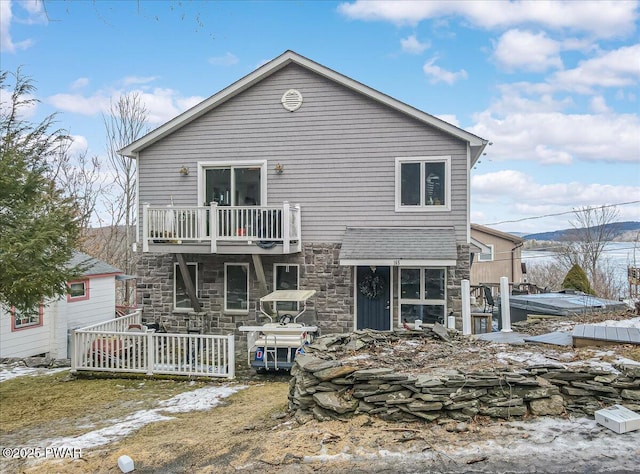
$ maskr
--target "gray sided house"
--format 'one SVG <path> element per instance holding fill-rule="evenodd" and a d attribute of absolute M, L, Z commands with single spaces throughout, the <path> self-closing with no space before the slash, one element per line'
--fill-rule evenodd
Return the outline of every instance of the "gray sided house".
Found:
<path fill-rule="evenodd" d="M 423 322 L 444 321 L 451 312 L 460 317 L 460 279 L 469 279 L 469 171 L 486 146 L 485 140 L 383 94 L 289 50 L 238 81 L 119 151 L 137 161 L 139 213 L 139 297 L 146 321 L 167 323 L 172 331 L 200 330 L 206 333 L 235 333 L 238 326 L 257 323 L 256 300 L 274 289 L 312 289 L 317 291 L 306 317 L 325 333 L 367 328 L 389 330 L 420 318 Z"/>

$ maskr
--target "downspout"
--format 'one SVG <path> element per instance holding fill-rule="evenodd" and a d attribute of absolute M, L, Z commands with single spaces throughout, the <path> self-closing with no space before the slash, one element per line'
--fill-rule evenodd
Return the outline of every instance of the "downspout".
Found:
<path fill-rule="evenodd" d="M 519 248 L 523 246 L 524 242 L 522 242 L 517 245 L 511 249 L 511 280 L 515 285 L 515 275 L 516 271 L 515 266 L 515 251 Z"/>

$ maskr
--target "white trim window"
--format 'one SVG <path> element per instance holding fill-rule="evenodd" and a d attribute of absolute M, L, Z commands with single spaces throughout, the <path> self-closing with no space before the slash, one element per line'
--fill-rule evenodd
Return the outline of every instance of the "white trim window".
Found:
<path fill-rule="evenodd" d="M 400 319 L 399 324 L 404 322 L 412 323 L 419 319 L 424 323 L 432 323 L 436 322 L 443 323 L 446 313 L 446 281 L 447 275 L 446 268 L 418 267 L 403 267 L 399 268 L 398 298 Z"/>
<path fill-rule="evenodd" d="M 489 262 L 494 261 L 494 245 L 492 244 L 488 244 L 486 245 L 490 250 L 490 252 L 486 253 L 483 252 L 478 254 L 478 262 Z"/>
<path fill-rule="evenodd" d="M 274 290 L 295 290 L 299 289 L 299 264 L 283 264 L 275 263 L 273 273 L 274 279 L 273 286 Z M 274 310 L 277 312 L 289 311 L 297 313 L 299 310 L 297 302 L 281 302 L 275 304 Z"/>
<path fill-rule="evenodd" d="M 248 313 L 249 309 L 249 263 L 224 263 L 224 304 L 225 312 Z"/>
<path fill-rule="evenodd" d="M 451 156 L 435 156 L 433 157 L 416 157 L 396 158 L 395 169 L 396 180 L 395 187 L 396 191 L 395 202 L 396 211 L 447 211 L 451 209 Z"/>
<path fill-rule="evenodd" d="M 174 311 L 182 312 L 193 311 L 193 308 L 189 297 L 186 290 L 186 286 L 179 267 L 178 263 L 174 263 L 174 272 L 173 301 Z M 198 294 L 198 264 L 194 262 L 188 262 L 187 266 L 191 279 L 194 284 L 196 295 Z"/>

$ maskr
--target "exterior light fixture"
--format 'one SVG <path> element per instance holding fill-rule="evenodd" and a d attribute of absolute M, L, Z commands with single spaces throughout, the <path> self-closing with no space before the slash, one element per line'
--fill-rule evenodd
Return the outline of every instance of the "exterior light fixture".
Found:
<path fill-rule="evenodd" d="M 184 165 L 180 168 L 179 173 L 183 176 L 187 176 L 189 173 L 189 169 L 185 166 Z"/>
<path fill-rule="evenodd" d="M 277 174 L 282 174 L 284 170 L 284 166 L 282 164 L 278 163 L 277 163 L 274 168 Z"/>

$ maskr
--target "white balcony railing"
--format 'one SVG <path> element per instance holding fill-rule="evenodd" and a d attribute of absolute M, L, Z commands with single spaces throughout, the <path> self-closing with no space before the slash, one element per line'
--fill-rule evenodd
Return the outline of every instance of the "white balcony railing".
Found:
<path fill-rule="evenodd" d="M 148 204 L 143 205 L 143 251 L 149 251 L 149 245 L 154 243 L 171 244 L 196 243 L 210 243 L 212 253 L 216 253 L 218 242 L 230 242 L 234 243 L 249 242 L 282 243 L 284 253 L 289 253 L 290 242 L 300 241 L 300 209 L 298 205 L 292 206 L 286 201 L 280 206 L 218 206 L 214 203 L 210 206 L 189 207 L 179 206 L 153 207 Z"/>

